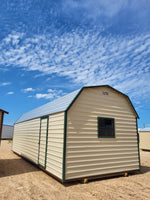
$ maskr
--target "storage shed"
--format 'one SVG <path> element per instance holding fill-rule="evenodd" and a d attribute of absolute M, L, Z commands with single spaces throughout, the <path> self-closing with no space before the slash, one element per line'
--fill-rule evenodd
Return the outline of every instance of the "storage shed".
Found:
<path fill-rule="evenodd" d="M 0 142 L 1 140 L 2 131 L 3 121 L 4 115 L 5 113 L 8 114 L 8 112 L 4 110 L 0 109 Z"/>
<path fill-rule="evenodd" d="M 140 169 L 140 159 L 137 132 L 137 120 L 138 116 L 128 96 L 107 85 L 99 86 L 84 87 L 65 96 L 53 101 L 22 115 L 15 124 L 14 128 L 13 151 L 35 163 L 62 182 L 64 182 L 87 178 L 90 179 L 124 173 L 134 171 Z"/>
<path fill-rule="evenodd" d="M 10 125 L 4 125 L 3 123 L 2 134 L 2 139 L 12 139 L 13 137 L 13 132 L 14 126 Z"/>
<path fill-rule="evenodd" d="M 140 149 L 146 150 L 150 150 L 150 128 L 143 128 L 139 130 L 139 134 L 140 144 Z"/>

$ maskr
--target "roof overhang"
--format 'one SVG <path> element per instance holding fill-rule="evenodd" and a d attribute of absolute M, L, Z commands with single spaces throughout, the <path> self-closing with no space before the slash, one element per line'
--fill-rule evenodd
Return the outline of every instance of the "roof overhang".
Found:
<path fill-rule="evenodd" d="M 0 111 L 4 113 L 8 114 L 10 113 L 4 110 L 0 109 Z"/>

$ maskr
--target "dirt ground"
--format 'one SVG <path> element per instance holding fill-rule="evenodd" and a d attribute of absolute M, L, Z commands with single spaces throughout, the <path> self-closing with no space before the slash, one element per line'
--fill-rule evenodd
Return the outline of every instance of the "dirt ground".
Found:
<path fill-rule="evenodd" d="M 7 141 L 2 141 L 0 148 L 0 200 L 34 200 L 71 200 L 121 200 L 125 199 L 130 200 L 150 200 L 150 152 L 141 151 L 141 162 L 142 166 L 141 169 L 141 173 L 131 175 L 127 177 L 118 177 L 93 181 L 91 181 L 86 184 L 82 184 L 79 182 L 74 183 L 70 183 L 64 186 L 53 178 L 42 171 L 35 166 L 29 163 L 15 154 L 11 150 L 11 143 Z"/>

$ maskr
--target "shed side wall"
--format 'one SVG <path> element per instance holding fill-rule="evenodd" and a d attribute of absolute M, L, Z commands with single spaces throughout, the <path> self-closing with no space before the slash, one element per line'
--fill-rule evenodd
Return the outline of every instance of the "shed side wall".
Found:
<path fill-rule="evenodd" d="M 108 174 L 133 170 L 139 169 L 138 152 L 137 142 L 136 121 L 136 117 L 131 106 L 126 98 L 122 95 L 114 91 L 109 88 L 88 88 L 84 89 L 77 99 L 68 111 L 67 116 L 67 127 L 66 150 L 66 180 L 85 177 Z M 115 138 L 98 138 L 97 133 L 97 116 L 102 117 L 115 118 Z M 104 95 L 103 92 L 108 92 L 110 95 Z"/>
<path fill-rule="evenodd" d="M 13 151 L 17 153 L 30 159 L 37 164 L 38 162 L 38 148 L 39 136 L 40 122 L 40 118 L 36 118 L 38 119 L 35 119 L 23 122 L 17 124 L 16 123 L 14 127 L 13 144 Z"/>
<path fill-rule="evenodd" d="M 150 132 L 146 131 L 148 132 L 139 132 L 140 142 L 140 148 L 146 150 L 150 150 Z"/>
<path fill-rule="evenodd" d="M 46 169 L 47 171 L 61 179 L 62 179 L 62 169 L 63 149 L 63 145 L 64 125 L 64 112 L 62 112 L 57 114 L 49 115 L 48 135 L 47 142 L 47 152 Z M 36 119 L 35 119 L 24 122 L 19 123 L 14 126 L 13 147 L 13 151 L 14 151 L 19 154 L 28 158 L 37 164 L 38 164 L 39 137 L 40 125 L 40 118 Z M 46 131 L 47 123 L 43 123 L 42 127 L 43 126 L 45 125 L 45 129 Z M 42 159 L 45 159 L 44 155 Z"/>
<path fill-rule="evenodd" d="M 58 178 L 62 179 L 62 169 L 63 151 L 63 144 L 64 126 L 64 112 L 60 112 L 62 113 L 54 114 L 49 116 L 49 120 L 48 137 L 47 155 L 47 159 L 46 170 L 47 170 L 51 173 L 58 177 Z"/>

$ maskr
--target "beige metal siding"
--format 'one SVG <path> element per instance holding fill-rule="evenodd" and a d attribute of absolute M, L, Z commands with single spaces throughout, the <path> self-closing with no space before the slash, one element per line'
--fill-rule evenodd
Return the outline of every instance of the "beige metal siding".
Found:
<path fill-rule="evenodd" d="M 41 119 L 41 125 L 40 134 L 39 149 L 39 164 L 44 167 L 45 167 L 46 148 L 46 144 L 47 140 L 46 141 L 47 135 L 47 128 L 48 118 L 43 118 L 45 119 Z"/>
<path fill-rule="evenodd" d="M 140 145 L 140 148 L 144 150 L 150 150 L 150 132 L 148 131 L 144 132 L 140 132 L 139 130 Z"/>
<path fill-rule="evenodd" d="M 63 144 L 64 126 L 64 112 L 59 113 L 55 114 L 49 116 L 49 121 L 48 138 L 47 155 L 47 159 L 46 170 L 47 170 L 51 173 L 58 177 L 58 178 L 62 179 L 62 170 L 63 152 Z"/>
<path fill-rule="evenodd" d="M 48 134 L 47 149 L 46 170 L 48 171 L 59 178 L 62 179 L 62 171 L 63 149 L 63 145 L 64 123 L 64 112 L 63 112 L 55 114 L 49 116 Z M 14 151 L 19 154 L 25 156 L 33 161 L 37 164 L 38 164 L 39 137 L 40 123 L 40 118 L 36 119 L 35 119 L 28 121 L 15 124 L 14 130 L 13 147 L 13 151 Z M 39 164 L 41 164 L 44 168 L 45 164 L 46 140 L 47 119 L 42 119 L 41 122 L 41 136 L 40 145 L 39 160 Z"/>
<path fill-rule="evenodd" d="M 40 118 L 36 119 L 35 119 L 23 122 L 16 124 L 15 124 L 14 128 L 13 145 L 13 151 L 15 151 L 17 153 L 30 159 L 37 164 L 38 162 L 38 148 L 39 136 L 40 122 Z"/>
<path fill-rule="evenodd" d="M 112 173 L 139 169 L 138 154 L 137 140 L 136 125 L 136 117 L 134 112 L 131 106 L 126 98 L 122 95 L 116 92 L 109 88 L 86 88 L 82 92 L 74 103 L 69 110 L 67 116 L 67 129 L 66 152 L 66 180 L 77 178 L 99 175 Z M 115 118 L 115 138 L 98 138 L 97 133 L 97 116 L 102 117 L 106 117 Z M 110 95 L 104 95 L 103 92 L 108 92 Z"/>

